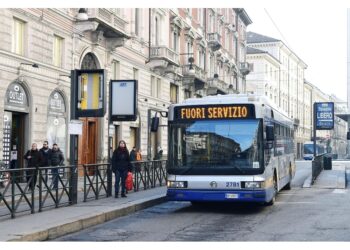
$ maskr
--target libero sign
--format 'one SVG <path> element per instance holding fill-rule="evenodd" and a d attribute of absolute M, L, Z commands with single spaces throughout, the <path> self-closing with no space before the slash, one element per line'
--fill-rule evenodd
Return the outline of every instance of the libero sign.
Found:
<path fill-rule="evenodd" d="M 332 102 L 325 102 L 321 103 L 314 103 L 315 120 L 316 130 L 332 130 L 334 127 L 334 103 Z"/>
<path fill-rule="evenodd" d="M 250 104 L 233 104 L 229 105 L 210 105 L 190 106 L 174 107 L 174 118 L 178 120 L 201 120 L 224 119 L 242 119 L 255 118 L 255 112 L 254 105 Z"/>

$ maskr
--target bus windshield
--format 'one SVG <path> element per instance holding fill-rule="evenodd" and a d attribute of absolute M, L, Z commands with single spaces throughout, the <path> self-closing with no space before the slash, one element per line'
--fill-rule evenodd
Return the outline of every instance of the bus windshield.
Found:
<path fill-rule="evenodd" d="M 231 173 L 244 174 L 248 170 L 255 170 L 263 168 L 263 146 L 260 120 L 217 120 L 213 121 L 203 120 L 187 123 L 171 123 L 170 128 L 169 169 L 182 169 L 184 173 L 191 172 L 194 174 L 218 174 Z"/>

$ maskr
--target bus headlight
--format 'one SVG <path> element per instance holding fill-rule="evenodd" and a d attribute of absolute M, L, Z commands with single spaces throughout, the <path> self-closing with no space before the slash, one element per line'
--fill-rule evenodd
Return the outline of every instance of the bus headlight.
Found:
<path fill-rule="evenodd" d="M 167 183 L 167 187 L 170 188 L 187 188 L 187 182 L 183 181 L 168 181 Z"/>
<path fill-rule="evenodd" d="M 245 182 L 245 188 L 264 188 L 265 184 L 264 186 L 264 182 L 260 182 L 254 181 L 251 182 L 247 181 L 249 182 Z"/>

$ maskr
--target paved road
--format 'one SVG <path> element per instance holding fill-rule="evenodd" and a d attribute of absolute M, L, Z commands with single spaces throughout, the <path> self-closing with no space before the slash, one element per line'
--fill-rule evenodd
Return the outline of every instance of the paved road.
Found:
<path fill-rule="evenodd" d="M 292 183 L 293 189 L 289 191 L 282 191 L 278 196 L 275 205 L 270 207 L 242 204 L 214 204 L 198 207 L 186 202 L 168 202 L 91 228 L 71 235 L 56 239 L 58 241 L 350 241 L 350 217 L 348 213 L 350 205 L 350 195 L 349 190 L 301 188 L 303 182 L 306 178 L 309 167 L 298 163 L 296 177 Z"/>

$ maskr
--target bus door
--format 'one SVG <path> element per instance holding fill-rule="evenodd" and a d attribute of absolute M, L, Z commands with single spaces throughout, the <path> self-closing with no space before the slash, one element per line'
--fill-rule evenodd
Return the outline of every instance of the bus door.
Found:
<path fill-rule="evenodd" d="M 284 129 L 280 126 L 281 125 L 275 124 L 275 142 L 274 153 L 275 159 L 273 167 L 275 167 L 277 171 L 277 178 L 280 179 L 285 175 L 283 172 L 283 167 L 285 163 L 285 159 L 284 155 L 285 155 L 284 149 L 285 149 L 284 145 L 284 141 L 282 136 L 281 135 L 283 131 L 280 130 Z"/>

